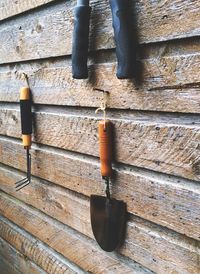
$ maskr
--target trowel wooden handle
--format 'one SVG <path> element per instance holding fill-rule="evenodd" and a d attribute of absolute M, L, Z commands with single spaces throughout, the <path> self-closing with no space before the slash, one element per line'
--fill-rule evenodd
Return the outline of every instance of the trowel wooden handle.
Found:
<path fill-rule="evenodd" d="M 99 139 L 100 153 L 101 171 L 101 175 L 104 177 L 111 177 L 112 175 L 112 124 L 110 121 L 106 121 L 106 124 L 103 119 L 102 121 L 99 122 Z"/>
<path fill-rule="evenodd" d="M 31 142 L 32 126 L 32 122 L 31 103 L 31 93 L 29 88 L 28 87 L 24 87 L 20 89 L 20 106 L 21 120 L 22 138 L 23 146 L 26 147 L 31 147 Z"/>

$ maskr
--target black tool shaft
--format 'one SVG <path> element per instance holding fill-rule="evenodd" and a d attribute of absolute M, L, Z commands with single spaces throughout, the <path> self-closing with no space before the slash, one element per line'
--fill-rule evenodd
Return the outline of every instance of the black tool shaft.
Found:
<path fill-rule="evenodd" d="M 134 78 L 133 59 L 134 53 L 133 40 L 133 36 L 132 38 L 133 33 L 131 33 L 130 14 L 130 8 L 128 4 L 128 0 L 109 0 L 112 12 L 112 16 L 114 32 L 115 39 L 116 45 L 116 53 L 118 62 L 117 73 L 117 77 L 120 79 Z"/>
<path fill-rule="evenodd" d="M 105 179 L 106 189 L 106 196 L 109 201 L 111 200 L 110 191 L 110 187 L 109 182 L 110 184 L 109 179 L 109 177 L 103 177 L 104 181 Z"/>
<path fill-rule="evenodd" d="M 31 175 L 31 155 L 29 151 L 29 148 L 26 148 L 27 158 L 27 177 L 30 181 Z"/>
<path fill-rule="evenodd" d="M 78 0 L 77 5 L 74 12 L 74 30 L 73 35 L 72 56 L 72 74 L 74 79 L 84 79 L 88 78 L 88 69 L 87 64 L 88 58 L 89 36 L 89 26 L 90 20 L 91 8 L 89 5 L 89 1 L 87 0 Z"/>

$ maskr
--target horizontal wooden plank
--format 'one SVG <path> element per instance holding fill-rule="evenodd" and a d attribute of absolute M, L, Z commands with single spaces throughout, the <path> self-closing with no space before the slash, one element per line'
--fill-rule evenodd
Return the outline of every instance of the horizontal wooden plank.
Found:
<path fill-rule="evenodd" d="M 1 45 L 0 52 L 0 63 L 7 63 L 28 60 L 45 58 L 66 55 L 71 54 L 72 35 L 73 25 L 73 10 L 75 1 L 62 1 L 62 2 L 49 8 L 34 12 L 4 23 L 4 28 L 1 29 L 0 34 L 0 41 Z M 97 37 L 93 36 L 92 40 L 98 40 L 98 49 L 106 47 L 107 49 L 111 44 L 114 48 L 114 41 L 112 37 L 111 20 L 111 15 L 105 0 L 101 2 L 102 6 L 97 4 L 97 10 L 94 15 L 91 25 L 94 25 L 93 28 L 99 28 L 94 32 L 98 33 Z M 101 29 L 109 23 L 109 25 L 105 28 L 109 31 L 105 33 L 105 29 Z M 95 23 L 95 18 L 98 12 L 98 22 Z M 103 22 L 107 16 L 108 17 L 107 24 Z M 102 14 L 102 8 L 106 12 Z M 94 50 L 94 41 L 92 46 Z M 111 43 L 107 42 L 111 39 Z M 7 58 L 4 57 L 6 53 Z"/>
<path fill-rule="evenodd" d="M 153 37 L 150 38 L 151 42 L 160 41 L 164 41 L 170 39 L 174 39 L 181 38 L 185 37 L 198 36 L 199 30 L 199 16 L 196 12 L 199 10 L 200 6 L 199 2 L 194 2 L 190 0 L 186 2 L 177 0 L 161 1 L 158 2 L 154 1 L 137 0 L 136 5 L 136 10 L 138 13 L 137 17 L 138 25 L 138 31 L 139 39 L 143 42 L 145 42 L 147 35 Z M 174 22 L 174 18 L 176 18 L 175 24 Z"/>
<path fill-rule="evenodd" d="M 162 224 L 195 239 L 200 240 L 200 235 L 199 202 L 200 190 L 188 186 L 188 188 L 175 184 L 174 186 L 166 182 L 159 183 L 154 180 L 149 180 L 147 185 L 147 179 L 137 176 L 127 175 L 127 172 L 123 172 L 115 175 L 122 180 L 115 182 L 117 186 L 113 185 L 112 190 L 116 198 L 121 199 L 127 202 L 129 212 L 138 215 L 143 218 Z M 44 181 L 40 180 L 32 179 L 33 184 L 26 189 L 16 192 L 13 186 L 15 182 L 21 180 L 22 177 L 4 168 L 0 168 L 0 173 L 2 177 L 0 180 L 0 189 L 13 196 L 35 207 L 49 215 L 68 225 L 86 235 L 92 238 L 92 234 L 89 219 L 89 207 L 88 200 L 85 202 L 74 194 L 63 189 L 51 185 Z M 76 177 L 78 188 L 73 187 L 77 192 L 81 192 L 82 188 L 89 182 Z M 134 187 L 127 186 L 123 192 L 123 182 L 135 183 Z M 105 190 L 102 184 L 98 193 L 95 188 L 93 194 L 96 193 L 103 195 Z M 72 161 L 72 164 L 79 167 L 83 170 L 85 165 L 78 164 Z M 54 166 L 55 176 L 61 173 L 57 173 Z M 92 194 L 92 188 L 90 187 L 90 194 Z M 89 184 L 95 184 L 95 181 L 91 182 Z M 64 180 L 69 180 L 66 176 Z M 32 199 L 28 199 L 31 195 Z M 138 179 L 138 185 L 136 183 Z M 100 184 L 98 181 L 96 184 Z"/>
<path fill-rule="evenodd" d="M 136 113 L 125 115 L 114 113 L 110 116 L 115 126 L 115 159 L 116 161 L 165 173 L 179 176 L 199 181 L 200 177 L 200 156 L 199 152 L 200 130 L 198 117 L 181 117 L 181 119 L 169 116 L 165 116 L 160 119 L 156 116 L 150 114 L 145 116 Z M 98 156 L 98 139 L 97 135 L 98 119 L 94 118 L 93 112 L 85 111 L 72 113 L 64 109 L 51 109 L 47 111 L 39 110 L 35 115 L 35 129 L 34 140 L 38 143 L 52 146 L 95 156 Z M 0 113 L 1 120 L 0 127 L 0 134 L 15 137 L 21 137 L 20 131 L 20 114 L 18 110 L 13 109 L 1 108 Z"/>
<path fill-rule="evenodd" d="M 73 21 L 73 9 L 76 1 L 62 1 L 62 2 L 52 6 L 47 9 L 43 9 L 4 23 L 2 30 L 0 32 L 0 57 L 1 63 L 17 62 L 18 61 L 45 58 L 56 56 L 69 55 L 71 52 Z M 154 2 L 138 1 L 135 8 L 133 7 L 134 13 L 137 14 L 137 19 L 133 17 L 133 21 L 137 21 L 137 25 L 138 37 L 140 43 L 146 43 L 163 41 L 185 37 L 198 36 L 200 32 L 199 21 L 199 14 L 200 6 L 198 2 L 188 1 L 184 4 L 178 0 L 172 0 L 156 5 Z M 106 49 L 115 47 L 113 36 L 111 13 L 108 1 L 104 0 L 98 1 L 95 0 L 91 2 L 93 8 L 91 24 L 91 50 L 102 49 Z M 171 18 L 176 18 L 179 27 L 177 32 L 177 26 Z M 133 31 L 134 38 L 136 36 Z"/>
<path fill-rule="evenodd" d="M 139 262 L 145 266 L 148 265 L 156 273 L 170 273 L 176 270 L 176 273 L 192 273 L 189 271 L 196 271 L 199 267 L 198 263 L 199 253 L 198 247 L 195 242 L 175 233 L 171 233 L 168 231 L 162 231 L 150 224 L 145 224 L 145 222 L 137 219 L 138 218 L 134 218 L 128 223 L 127 234 L 127 239 L 124 247 L 119 250 L 120 253 Z M 39 231 L 35 232 L 30 223 L 36 222 L 35 217 L 36 213 L 30 214 L 30 210 L 26 213 L 28 206 L 25 211 L 25 206 L 20 205 L 19 200 L 17 205 L 13 205 L 13 201 L 4 194 L 1 194 L 1 213 L 17 224 L 21 226 L 20 214 L 15 218 L 16 214 L 12 211 L 4 209 L 6 204 L 9 203 L 9 208 L 14 208 L 15 213 L 20 207 L 20 212 L 24 213 L 24 217 L 28 215 L 26 219 L 26 223 L 24 228 L 29 230 L 33 234 L 37 233 L 37 237 L 40 238 L 42 233 Z M 83 201 L 77 217 L 71 214 L 71 221 L 74 222 L 74 216 L 77 220 L 83 218 L 82 216 L 86 213 L 89 217 L 89 210 L 85 206 L 85 201 Z M 60 229 L 58 235 L 53 237 L 53 242 L 56 242 L 56 247 L 60 241 L 59 236 L 63 235 L 63 230 Z M 80 228 L 84 225 L 89 226 L 85 223 L 83 225 L 82 220 L 79 220 Z M 43 218 L 43 222 L 39 224 L 44 227 L 44 216 Z M 74 197 L 75 200 L 78 204 L 78 198 Z M 56 201 L 61 205 L 63 201 Z M 176 253 L 176 259 L 174 256 L 174 250 Z M 66 218 L 68 218 L 68 214 L 66 211 Z M 84 241 L 88 243 L 89 239 Z M 51 225 L 51 231 L 53 228 L 51 223 Z M 49 193 L 50 196 L 53 193 Z M 45 233 L 49 234 L 49 231 Z M 96 254 L 92 255 L 96 257 Z M 80 244 L 79 251 L 81 248 Z M 86 222 L 90 219 L 88 218 Z M 119 259 L 119 254 L 117 256 Z M 37 217 L 38 219 L 38 212 Z"/>
<path fill-rule="evenodd" d="M 101 273 L 105 271 L 108 273 L 135 273 L 152 273 L 152 272 L 135 263 L 130 261 L 129 263 L 118 255 L 117 257 L 113 254 L 103 252 L 94 241 L 78 233 L 66 226 L 61 224 L 38 211 L 10 198 L 6 194 L 0 193 L 0 202 L 1 206 L 0 211 L 2 215 L 19 226 L 24 228 L 28 232 L 50 246 L 52 248 L 63 255 L 71 261 L 79 266 L 87 272 L 88 271 L 96 273 Z"/>
<path fill-rule="evenodd" d="M 200 52 L 200 47 L 194 43 L 186 43 L 178 56 L 177 46 L 180 50 L 181 44 L 169 44 L 166 52 L 166 45 L 162 45 L 157 47 L 149 47 L 142 60 L 143 68 L 143 78 L 140 86 L 128 80 L 118 80 L 115 75 L 115 69 L 116 65 L 112 57 L 110 63 L 91 65 L 91 77 L 87 80 L 71 80 L 71 64 L 62 59 L 53 62 L 45 61 L 41 63 L 21 64 L 9 67 L 7 66 L 0 68 L 0 101 L 19 102 L 19 90 L 21 86 L 25 84 L 22 77 L 19 77 L 20 72 L 24 72 L 28 75 L 30 85 L 32 90 L 34 103 L 41 104 L 48 104 L 74 106 L 99 107 L 102 97 L 102 93 L 93 90 L 94 86 L 109 91 L 108 106 L 112 108 L 161 111 L 196 113 L 200 113 L 200 90 L 199 86 L 200 80 L 199 72 L 200 60 L 200 55 L 196 52 Z"/>
<path fill-rule="evenodd" d="M 78 273 L 82 274 L 86 272 L 69 262 L 62 256 L 54 251 L 37 239 L 32 236 L 9 221 L 1 216 L 0 218 L 1 236 L 11 246 L 5 246 L 4 242 L 2 242 L 2 247 L 5 247 L 5 249 L 0 250 L 2 256 L 4 256 L 8 261 L 12 262 L 19 271 L 26 274 L 31 273 L 31 274 L 38 273 L 73 274 Z M 36 263 L 37 267 L 33 264 Z M 30 271 L 27 270 L 30 268 Z M 33 268 L 31 271 L 31 267 Z"/>
<path fill-rule="evenodd" d="M 13 16 L 24 12 L 29 10 L 40 6 L 53 1 L 55 0 L 20 0 L 16 1 L 10 0 L 1 0 L 0 5 L 0 21 L 2 20 Z"/>
<path fill-rule="evenodd" d="M 15 249 L 9 244 L 7 242 L 0 238 L 0 256 L 10 263 L 13 266 L 20 272 L 18 273 L 28 274 L 26 273 L 35 274 L 44 274 L 47 272 L 45 272 L 31 261 L 26 257 L 24 256 L 19 252 Z M 9 270 L 7 273 L 11 274 L 10 273 Z M 17 272 L 16 270 L 15 274 Z"/>
<path fill-rule="evenodd" d="M 0 257 L 0 266 L 1 266 L 0 270 L 0 274 L 9 274 L 7 273 L 12 274 L 22 274 L 14 268 L 13 265 L 9 264 L 11 263 L 7 261 L 2 257 Z"/>
<path fill-rule="evenodd" d="M 150 221 L 167 227 L 195 239 L 200 239 L 199 199 L 200 193 L 199 186 L 189 181 L 180 180 L 179 178 L 172 178 L 157 176 L 154 174 L 117 165 L 115 168 L 115 180 L 112 185 L 112 191 L 115 198 L 122 199 L 127 203 L 128 211 Z M 62 151 L 48 150 L 47 148 L 34 146 L 32 149 L 32 174 L 87 196 L 96 193 L 100 195 L 104 195 L 105 187 L 101 179 L 98 162 L 96 160 L 90 161 L 90 159 L 67 154 Z M 0 138 L 0 162 L 18 169 L 25 171 L 26 167 L 24 150 L 19 142 L 12 142 L 8 140 Z M 14 182 L 20 179 L 17 175 L 13 175 L 13 171 L 10 171 L 1 166 L 0 170 L 1 176 L 0 183 L 0 188 L 13 195 L 21 195 L 17 197 L 23 200 L 30 191 L 31 195 L 35 193 L 35 196 L 42 194 L 36 190 L 38 182 L 34 183 L 30 190 L 26 190 L 25 194 L 15 193 L 13 188 Z M 45 184 L 43 192 L 56 193 L 56 191 L 47 190 L 49 186 Z M 40 207 L 46 209 L 45 203 Z M 53 200 L 59 200 L 62 198 L 58 197 Z M 41 185 L 38 189 L 43 189 Z M 58 190 L 59 195 L 63 195 Z M 29 204 L 29 199 L 25 200 Z M 40 198 L 42 203 L 43 197 Z"/>

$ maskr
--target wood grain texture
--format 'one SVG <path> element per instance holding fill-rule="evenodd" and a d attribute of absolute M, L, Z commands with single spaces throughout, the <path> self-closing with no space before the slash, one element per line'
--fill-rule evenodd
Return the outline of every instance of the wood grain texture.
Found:
<path fill-rule="evenodd" d="M 200 124 L 199 120 L 200 106 L 200 39 L 200 2 L 191 0 L 131 1 L 135 31 L 131 26 L 134 39 L 139 42 L 138 63 L 138 74 L 141 83 L 128 80 L 119 81 L 116 77 L 116 60 L 111 13 L 108 0 L 91 0 L 92 14 L 90 36 L 89 79 L 80 81 L 71 80 L 71 57 L 73 21 L 73 11 L 76 1 L 32 0 L 2 0 L 0 4 L 0 136 L 0 238 L 0 274 L 40 273 L 44 272 L 56 274 L 75 273 L 106 273 L 119 274 L 123 273 L 150 274 L 195 274 L 200 272 L 200 230 L 199 205 L 200 191 L 199 185 L 200 175 Z M 115 139 L 116 147 L 112 193 L 115 198 L 122 199 L 127 203 L 129 215 L 125 245 L 114 254 L 105 254 L 94 241 L 90 225 L 89 206 L 89 195 L 94 194 L 104 195 L 105 186 L 102 182 L 99 171 L 97 124 L 100 116 L 95 116 L 93 109 L 99 107 L 103 95 L 93 90 L 94 86 L 110 92 L 108 100 L 108 117 L 115 123 Z M 32 153 L 32 171 L 34 176 L 31 185 L 19 192 L 15 192 L 14 183 L 23 177 L 26 166 L 24 150 L 20 141 L 20 124 L 19 109 L 16 103 L 19 99 L 19 88 L 25 83 L 18 78 L 21 72 L 27 72 L 33 95 L 34 105 L 34 143 Z M 11 261 L 17 266 L 12 268 Z"/>
<path fill-rule="evenodd" d="M 168 1 L 164 0 L 158 1 L 160 2 L 154 0 L 152 1 L 138 0 L 136 4 L 138 8 L 135 10 L 139 10 L 138 20 L 138 24 L 139 34 L 141 41 L 145 42 L 147 35 L 153 37 L 149 39 L 153 42 L 158 41 L 158 39 L 165 41 L 167 40 L 193 36 L 198 35 L 199 29 L 199 15 L 197 15 L 197 11 L 199 10 L 200 6 L 199 2 L 190 0 L 186 2 L 181 0 L 172 0 Z M 160 39 L 160 35 L 162 38 Z"/>
<path fill-rule="evenodd" d="M 199 85 L 200 81 L 199 71 L 200 61 L 200 56 L 198 53 L 200 50 L 200 43 L 178 43 L 164 44 L 157 46 L 149 46 L 141 60 L 142 66 L 142 80 L 140 86 L 129 80 L 118 80 L 115 75 L 116 65 L 112 56 L 109 63 L 99 64 L 94 64 L 90 66 L 90 78 L 87 80 L 72 80 L 71 71 L 71 64 L 62 58 L 51 61 L 45 61 L 38 64 L 33 62 L 29 64 L 25 63 L 8 66 L 4 66 L 0 68 L 0 101 L 19 102 L 19 90 L 21 86 L 25 84 L 19 76 L 20 72 L 24 72 L 28 75 L 31 88 L 33 95 L 33 102 L 39 104 L 48 104 L 72 106 L 98 107 L 102 98 L 102 93 L 93 90 L 94 86 L 109 91 L 108 106 L 111 108 L 145 110 L 196 113 L 200 113 L 200 89 Z M 101 60 L 105 62 L 103 55 Z"/>
<path fill-rule="evenodd" d="M 39 273 L 44 274 L 44 273 L 67 274 L 72 274 L 79 273 L 81 274 L 86 273 L 76 266 L 72 264 L 59 254 L 54 251 L 40 241 L 29 234 L 4 218 L 0 217 L 1 236 L 4 240 L 0 241 L 2 247 L 0 251 L 1 256 L 5 257 L 8 261 L 12 262 L 19 271 L 25 274 L 32 274 Z M 37 264 L 37 267 L 34 265 Z"/>
<path fill-rule="evenodd" d="M 115 127 L 115 159 L 116 161 L 165 173 L 179 176 L 199 181 L 200 175 L 199 168 L 200 158 L 199 150 L 200 132 L 199 121 L 187 117 L 180 119 L 169 116 L 164 117 L 163 120 L 156 116 L 142 116 L 139 114 L 132 114 L 124 115 L 115 113 L 110 115 Z M 36 127 L 34 140 L 38 143 L 61 148 L 94 156 L 98 156 L 98 139 L 97 135 L 98 119 L 93 117 L 93 112 L 80 113 L 68 113 L 68 110 L 63 109 L 55 110 L 51 109 L 46 112 L 41 110 L 35 113 L 35 121 Z M 14 109 L 0 108 L 0 115 L 1 119 L 0 128 L 0 134 L 20 138 L 21 136 L 19 111 Z"/>
<path fill-rule="evenodd" d="M 116 176 L 123 178 L 121 183 L 116 181 L 117 187 L 112 186 L 114 197 L 121 199 L 127 203 L 129 212 L 138 215 L 143 218 L 165 225 L 190 237 L 200 240 L 200 235 L 199 204 L 199 197 L 200 193 L 197 187 L 197 193 L 191 186 L 188 190 L 188 196 L 184 197 L 184 190 L 187 191 L 183 187 L 181 188 L 176 185 L 173 187 L 165 182 L 164 188 L 154 181 L 149 182 L 149 189 L 145 184 L 145 179 L 141 178 L 128 176 L 126 172 Z M 2 168 L 1 167 L 0 173 L 3 174 L 0 183 L 0 189 L 26 203 L 31 205 L 36 208 L 66 224 L 86 235 L 92 237 L 89 212 L 89 204 L 88 200 L 62 188 L 57 187 L 43 180 L 33 179 L 31 185 L 25 189 L 15 193 L 14 183 L 22 178 L 22 176 L 18 176 L 12 171 Z M 80 181 L 76 178 L 77 184 L 79 188 L 74 187 L 76 192 L 81 192 L 82 187 L 87 184 L 94 184 L 95 181 Z M 96 183 L 100 185 L 99 191 L 94 189 L 94 191 L 90 190 L 91 194 L 96 194 L 104 195 L 105 188 L 101 181 Z M 130 189 L 124 185 L 124 182 L 128 182 L 132 185 L 137 179 L 139 183 Z M 164 195 L 167 195 L 167 191 L 174 197 L 168 197 L 164 200 Z M 161 198 L 163 205 L 158 204 Z M 160 190 L 160 193 L 156 194 L 156 189 Z M 81 166 L 72 162 L 72 165 Z M 69 177 L 65 177 L 66 182 Z M 33 199 L 29 199 L 30 195 Z M 156 199 L 156 202 L 151 201 Z M 83 170 L 84 166 L 80 169 Z M 166 204 L 171 206 L 167 207 Z M 180 201 L 175 203 L 174 201 Z"/>
<path fill-rule="evenodd" d="M 115 179 L 112 184 L 112 192 L 115 198 L 122 199 L 127 203 L 128 211 L 145 219 L 169 228 L 198 240 L 200 239 L 199 199 L 200 195 L 200 190 L 199 185 L 189 181 L 180 180 L 179 178 L 164 177 L 139 170 L 117 165 L 115 168 Z M 101 179 L 99 168 L 99 162 L 96 160 L 91 161 L 90 159 L 82 158 L 59 151 L 53 151 L 46 148 L 32 146 L 32 174 L 87 196 L 94 194 L 104 195 L 105 187 Z M 48 193 L 54 193 L 55 196 L 57 191 L 50 191 L 51 187 L 45 184 L 40 186 L 39 180 L 37 181 L 25 191 L 25 194 L 15 193 L 14 187 L 14 182 L 21 179 L 18 175 L 14 175 L 13 172 L 1 167 L 0 170 L 1 175 L 0 184 L 1 189 L 12 195 L 21 195 L 16 197 L 28 203 L 31 202 L 26 196 L 35 194 L 36 204 L 32 206 L 37 206 L 37 199 L 41 200 L 41 209 L 50 210 L 48 214 L 51 215 L 51 206 L 44 206 L 47 200 L 42 198 L 45 192 L 48 198 Z M 24 171 L 26 167 L 24 150 L 19 142 L 11 142 L 7 140 L 0 139 L 0 162 L 18 169 Z M 54 201 L 58 201 L 62 198 L 58 196 L 53 198 Z M 76 222 L 81 227 L 81 221 Z M 57 192 L 61 195 L 62 190 Z M 66 214 L 63 214 L 64 219 Z M 73 212 L 73 205 L 71 209 Z M 59 216 L 62 216 L 61 212 Z M 73 200 L 73 198 L 68 199 Z"/>
<path fill-rule="evenodd" d="M 36 11 L 24 16 L 5 23 L 0 33 L 0 43 L 2 46 L 0 49 L 0 63 L 5 63 L 44 58 L 55 56 L 67 55 L 71 54 L 71 50 L 73 22 L 73 9 L 76 1 L 65 1 L 44 9 Z M 188 1 L 183 3 L 179 0 L 173 0 L 169 1 L 163 1 L 158 4 L 154 1 L 148 3 L 145 1 L 138 1 L 135 8 L 133 6 L 134 13 L 137 14 L 137 22 L 138 38 L 140 43 L 146 43 L 162 41 L 186 37 L 199 36 L 200 31 L 199 22 L 199 14 L 200 6 L 197 1 Z M 90 50 L 108 49 L 115 47 L 113 36 L 111 13 L 108 1 L 104 0 L 98 1 L 94 0 L 91 4 L 93 8 L 91 24 L 91 41 Z M 175 18 L 179 28 L 177 32 L 177 26 L 171 18 Z M 136 21 L 133 16 L 133 21 Z M 191 16 L 193 20 L 190 20 Z"/>
<path fill-rule="evenodd" d="M 4 240 L 0 238 L 0 256 L 3 258 L 13 266 L 16 268 L 16 274 L 18 269 L 19 273 L 28 274 L 26 273 L 35 274 L 43 274 L 47 273 L 45 272 L 31 261 L 26 257 L 19 252 Z M 0 271 L 1 269 L 1 264 L 0 266 Z M 6 273 L 11 273 L 7 270 L 8 272 Z"/>
<path fill-rule="evenodd" d="M 19 226 L 23 227 L 28 232 L 43 242 L 47 244 L 52 248 L 86 271 L 89 271 L 93 273 L 100 273 L 104 272 L 109 273 L 141 273 L 150 274 L 152 272 L 135 263 L 130 261 L 129 264 L 120 255 L 114 256 L 116 255 L 103 252 L 94 241 L 75 231 L 40 212 L 23 204 L 19 201 L 15 201 L 7 196 L 6 194 L 1 193 L 0 200 L 1 207 L 0 211 L 2 215 Z"/>
<path fill-rule="evenodd" d="M 11 263 L 7 261 L 2 257 L 0 257 L 0 274 L 21 274 L 21 272 L 20 272 L 13 267 L 13 265 L 9 264 Z"/>
<path fill-rule="evenodd" d="M 127 231 L 127 238 L 124 246 L 119 251 L 121 254 L 139 262 L 157 273 L 175 273 L 193 273 L 189 271 L 196 271 L 199 266 L 198 262 L 199 256 L 199 247 L 197 242 L 188 239 L 180 235 L 160 229 L 154 225 L 148 224 L 134 217 L 129 221 Z M 72 211 L 69 213 L 71 207 L 69 199 L 69 207 L 65 214 L 66 220 L 71 218 L 71 225 L 75 224 L 79 231 L 84 227 L 84 229 L 91 238 L 91 230 L 89 222 L 89 213 L 88 202 L 85 200 L 80 200 L 78 196 L 74 196 L 74 204 L 76 201 L 78 216 L 75 211 L 72 217 Z M 5 193 L 3 198 L 1 197 L 1 204 L 4 208 Z M 55 219 L 55 205 L 50 209 L 54 212 L 53 216 Z M 26 220 L 27 223 L 31 222 L 30 215 Z M 37 237 L 41 237 L 41 233 L 37 231 Z M 54 236 L 55 240 L 59 241 L 59 236 Z M 176 258 L 174 258 L 174 250 L 176 250 Z M 63 200 L 59 201 L 61 206 L 63 204 Z M 63 231 L 59 230 L 61 235 L 63 235 Z M 84 242 L 88 243 L 89 239 Z M 10 213 L 5 215 L 7 216 L 11 214 Z M 20 219 L 19 214 L 17 219 Z M 12 219 L 12 216 L 10 220 L 17 221 Z M 162 250 L 166 252 L 163 254 Z M 9 205 L 12 207 L 12 203 Z M 92 255 L 96 257 L 96 254 Z M 2 212 L 4 212 L 3 208 Z"/>
<path fill-rule="evenodd" d="M 7 18 L 11 17 L 29 10 L 45 4 L 51 2 L 55 0 L 20 0 L 16 1 L 10 0 L 1 0 L 0 5 L 0 21 Z"/>

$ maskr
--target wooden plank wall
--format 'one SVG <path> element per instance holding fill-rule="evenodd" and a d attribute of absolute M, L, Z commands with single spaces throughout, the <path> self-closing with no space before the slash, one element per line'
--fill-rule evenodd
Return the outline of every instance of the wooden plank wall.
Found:
<path fill-rule="evenodd" d="M 142 0 L 132 1 L 133 19 L 136 25 L 139 47 L 138 62 L 141 68 L 141 84 L 128 80 L 118 80 L 115 75 L 116 61 L 111 15 L 107 0 L 91 0 L 92 12 L 90 53 L 90 76 L 88 80 L 73 80 L 71 76 L 71 49 L 73 22 L 73 9 L 77 1 L 49 0 L 0 0 L 0 215 L 0 273 L 55 273 L 119 273 L 200 274 L 200 76 L 200 1 L 187 0 L 152 1 Z M 115 252 L 107 254 L 101 250 L 94 240 L 90 225 L 89 206 L 89 195 L 94 194 L 104 194 L 104 188 L 99 171 L 97 125 L 100 115 L 95 115 L 94 111 L 101 104 L 102 94 L 92 89 L 96 87 L 110 91 L 108 117 L 115 123 L 116 141 L 115 181 L 112 186 L 113 196 L 126 202 L 129 214 L 125 245 Z M 32 91 L 34 104 L 34 142 L 32 150 L 32 184 L 17 193 L 14 188 L 14 183 L 25 176 L 26 165 L 24 152 L 20 138 L 19 89 L 25 82 L 18 76 L 23 72 L 27 73 Z"/>

